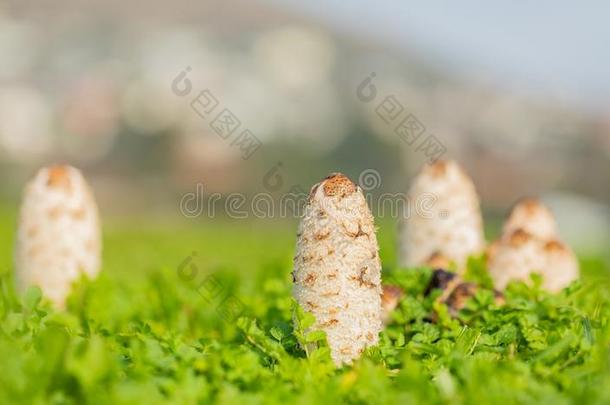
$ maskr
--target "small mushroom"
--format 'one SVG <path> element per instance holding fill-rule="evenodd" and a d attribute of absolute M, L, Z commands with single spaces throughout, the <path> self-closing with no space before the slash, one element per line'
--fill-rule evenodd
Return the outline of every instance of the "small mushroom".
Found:
<path fill-rule="evenodd" d="M 96 277 L 100 268 L 101 244 L 100 227 L 97 207 L 90 189 L 80 171 L 73 167 L 65 165 L 57 165 L 41 169 L 26 187 L 19 215 L 15 255 L 16 280 L 18 289 L 22 291 L 33 285 L 39 286 L 45 296 L 51 300 L 57 307 L 62 308 L 71 288 L 71 284 L 83 274 L 91 278 Z"/>
<path fill-rule="evenodd" d="M 401 219 L 399 235 L 399 261 L 402 266 L 409 267 L 425 265 L 433 255 L 438 255 L 456 264 L 458 271 L 464 270 L 468 257 L 483 252 L 485 244 L 479 200 L 473 182 L 456 162 L 439 160 L 433 164 L 425 166 L 415 179 L 408 193 L 408 198 L 411 208 L 407 217 Z"/>
<path fill-rule="evenodd" d="M 558 292 L 579 277 L 579 266 L 576 257 L 570 248 L 559 240 L 556 223 L 551 211 L 538 200 L 534 199 L 526 199 L 515 205 L 505 223 L 502 236 L 488 247 L 487 253 L 488 269 L 496 287 L 503 290 L 510 281 L 517 280 L 529 282 L 531 273 L 539 273 L 543 278 L 542 287 L 551 292 Z"/>
<path fill-rule="evenodd" d="M 526 198 L 521 200 L 512 208 L 510 213 L 503 226 L 503 235 L 510 235 L 516 230 L 520 229 L 538 238 L 546 240 L 550 239 L 557 238 L 558 234 L 555 218 L 549 208 L 544 205 L 540 200 L 533 198 Z"/>

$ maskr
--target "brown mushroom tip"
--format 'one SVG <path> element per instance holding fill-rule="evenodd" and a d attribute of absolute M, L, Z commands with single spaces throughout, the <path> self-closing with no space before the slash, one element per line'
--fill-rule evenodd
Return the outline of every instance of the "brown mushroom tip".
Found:
<path fill-rule="evenodd" d="M 524 197 L 518 200 L 513 206 L 512 211 L 519 207 L 524 209 L 527 214 L 532 214 L 536 212 L 540 209 L 544 207 L 544 205 L 540 199 L 536 197 Z"/>
<path fill-rule="evenodd" d="M 518 247 L 521 246 L 529 241 L 532 237 L 528 232 L 520 228 L 518 229 L 517 229 L 510 235 L 509 240 L 509 244 L 514 247 Z"/>
<path fill-rule="evenodd" d="M 432 253 L 428 259 L 425 262 L 426 265 L 431 267 L 435 269 L 445 269 L 449 268 L 450 264 L 450 261 L 441 252 L 437 251 L 433 253 Z"/>
<path fill-rule="evenodd" d="M 341 173 L 333 173 L 324 179 L 323 189 L 326 196 L 335 196 L 344 197 L 356 192 L 357 188 L 356 186 L 348 177 Z"/>
<path fill-rule="evenodd" d="M 544 247 L 545 251 L 550 253 L 557 252 L 563 252 L 567 250 L 566 246 L 561 242 L 557 240 L 552 240 L 547 242 L 546 242 Z"/>
<path fill-rule="evenodd" d="M 445 160 L 439 159 L 433 163 L 428 166 L 428 169 L 430 173 L 433 177 L 441 177 L 445 175 L 451 162 L 447 160 Z"/>
<path fill-rule="evenodd" d="M 70 184 L 69 172 L 70 166 L 65 164 L 58 164 L 51 166 L 47 169 L 48 173 L 47 185 L 50 187 L 54 187 L 69 188 Z"/>

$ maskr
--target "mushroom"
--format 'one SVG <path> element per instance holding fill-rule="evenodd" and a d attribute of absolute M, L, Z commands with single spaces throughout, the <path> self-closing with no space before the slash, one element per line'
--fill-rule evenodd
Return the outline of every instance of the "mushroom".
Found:
<path fill-rule="evenodd" d="M 518 229 L 521 229 L 535 237 L 547 240 L 552 238 L 556 238 L 558 234 L 556 222 L 552 213 L 540 200 L 533 198 L 526 198 L 516 202 L 503 226 L 503 235 L 509 235 Z"/>
<path fill-rule="evenodd" d="M 39 286 L 43 294 L 59 308 L 63 308 L 72 283 L 84 274 L 90 278 L 94 278 L 100 270 L 101 239 L 98 210 L 90 189 L 80 172 L 73 167 L 65 165 L 57 165 L 41 169 L 26 187 L 19 215 L 15 257 L 16 279 L 18 290 L 23 291 L 33 285 Z"/>
<path fill-rule="evenodd" d="M 434 270 L 430 281 L 424 293 L 427 296 L 437 289 L 442 290 L 437 300 L 447 305 L 450 314 L 455 317 L 460 310 L 464 308 L 468 300 L 474 296 L 480 288 L 477 284 L 470 282 L 464 282 L 457 274 L 441 269 Z M 495 289 L 494 291 L 495 302 L 498 306 L 504 304 L 504 295 Z"/>
<path fill-rule="evenodd" d="M 552 292 L 558 292 L 579 277 L 579 266 L 576 257 L 571 249 L 558 239 L 558 234 L 556 222 L 551 211 L 538 200 L 529 198 L 521 201 L 514 206 L 503 227 L 503 233 L 500 238 L 489 246 L 487 252 L 488 269 L 496 287 L 503 290 L 511 280 L 517 280 L 529 282 L 531 273 L 538 273 L 544 277 L 542 287 Z"/>
<path fill-rule="evenodd" d="M 471 180 L 456 162 L 439 160 L 433 164 L 425 166 L 413 182 L 408 194 L 408 200 L 411 208 L 408 217 L 401 219 L 399 234 L 399 260 L 401 265 L 407 267 L 425 265 L 435 258 L 444 258 L 444 260 L 454 262 L 460 272 L 464 270 L 468 257 L 483 252 L 485 244 L 479 200 L 474 186 Z"/>
<path fill-rule="evenodd" d="M 294 284 L 293 295 L 300 305 L 315 316 L 316 322 L 312 329 L 325 331 L 333 360 L 337 366 L 350 363 L 361 355 L 366 347 L 376 345 L 382 326 L 381 291 L 381 267 L 373 217 L 360 188 L 344 175 L 336 173 L 329 176 L 311 189 L 304 216 L 299 225 L 293 275 Z"/>

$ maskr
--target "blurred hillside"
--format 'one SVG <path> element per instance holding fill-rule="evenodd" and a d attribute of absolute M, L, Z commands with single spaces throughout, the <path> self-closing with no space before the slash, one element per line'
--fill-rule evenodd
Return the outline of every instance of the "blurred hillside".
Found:
<path fill-rule="evenodd" d="M 175 211 L 181 195 L 203 182 L 208 192 L 265 191 L 264 177 L 279 164 L 282 183 L 277 192 L 285 192 L 295 184 L 305 189 L 329 172 L 340 170 L 355 178 L 367 167 L 378 171 L 382 180 L 378 191 L 404 192 L 414 171 L 428 160 L 422 150 L 397 136 L 396 122 L 386 123 L 378 111 L 386 97 L 393 96 L 405 111 L 399 118 L 410 114 L 444 146 L 446 156 L 461 161 L 473 176 L 488 212 L 501 215 L 520 195 L 542 194 L 563 218 L 572 218 L 571 228 L 607 238 L 610 193 L 610 117 L 551 98 L 534 98 L 463 78 L 450 66 L 430 65 L 420 49 L 407 55 L 374 39 L 362 40 L 300 14 L 262 2 L 180 1 L 147 3 L 147 7 L 115 1 L 84 3 L 72 0 L 42 4 L 32 1 L 15 2 L 0 9 L 0 188 L 0 200 L 16 205 L 23 182 L 42 164 L 55 161 L 68 161 L 84 169 L 94 185 L 105 212 Z M 226 108 L 242 123 L 238 132 L 247 127 L 262 144 L 247 160 L 233 138 L 223 139 L 211 125 L 217 113 Z M 197 94 L 207 88 L 219 104 L 210 116 L 201 117 L 190 104 Z M 362 82 L 373 73 L 377 97 L 371 102 L 363 102 L 357 93 Z M 187 68 L 192 90 L 188 96 L 177 95 L 171 84 Z"/>

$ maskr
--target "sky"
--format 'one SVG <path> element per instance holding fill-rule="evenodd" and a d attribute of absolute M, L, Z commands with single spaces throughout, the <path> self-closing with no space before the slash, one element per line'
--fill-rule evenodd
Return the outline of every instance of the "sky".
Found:
<path fill-rule="evenodd" d="M 458 2 L 444 1 L 415 2 L 406 0 L 378 0 L 374 2 L 362 0 L 316 0 L 305 2 L 297 0 L 264 0 L 286 9 L 306 15 L 339 32 L 376 41 L 382 46 L 404 52 L 406 56 L 415 52 L 433 66 L 446 69 L 470 80 L 497 85 L 515 92 L 544 97 L 552 97 L 583 108 L 607 112 L 610 98 L 610 3 L 599 1 L 580 3 L 578 8 L 574 2 L 548 0 L 520 2 L 468 0 Z"/>

